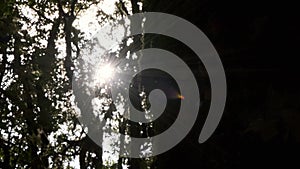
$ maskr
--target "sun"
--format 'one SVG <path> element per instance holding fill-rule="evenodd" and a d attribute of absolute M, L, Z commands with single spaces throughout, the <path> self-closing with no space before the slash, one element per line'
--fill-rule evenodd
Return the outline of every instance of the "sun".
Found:
<path fill-rule="evenodd" d="M 100 83 L 101 84 L 106 83 L 113 79 L 114 75 L 115 75 L 115 71 L 114 67 L 109 64 L 105 64 L 107 65 L 100 65 L 98 69 L 95 72 L 95 77 L 96 83 Z"/>

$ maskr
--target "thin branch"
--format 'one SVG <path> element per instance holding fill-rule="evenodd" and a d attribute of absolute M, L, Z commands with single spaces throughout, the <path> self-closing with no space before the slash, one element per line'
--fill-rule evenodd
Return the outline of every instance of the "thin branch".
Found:
<path fill-rule="evenodd" d="M 77 4 L 77 0 L 73 0 L 71 4 L 70 16 L 71 15 L 75 16 L 74 15 L 75 5 Z"/>
<path fill-rule="evenodd" d="M 35 11 L 38 15 L 38 16 L 43 18 L 47 21 L 51 23 L 53 23 L 53 21 L 45 16 L 44 13 L 39 10 L 35 9 L 33 6 L 29 6 L 31 9 Z"/>
<path fill-rule="evenodd" d="M 139 12 L 139 7 L 137 3 L 138 3 L 138 0 L 130 0 L 132 7 L 132 13 L 134 14 Z"/>
<path fill-rule="evenodd" d="M 0 84 L 3 80 L 4 74 L 5 74 L 6 66 L 8 62 L 7 63 L 7 58 L 6 54 L 7 56 L 6 49 L 4 49 L 2 54 L 3 56 L 1 65 L 0 70 Z"/>
<path fill-rule="evenodd" d="M 129 15 L 129 13 L 125 5 L 125 4 L 124 0 L 120 0 L 121 7 L 120 7 L 122 11 L 123 12 L 127 15 Z"/>

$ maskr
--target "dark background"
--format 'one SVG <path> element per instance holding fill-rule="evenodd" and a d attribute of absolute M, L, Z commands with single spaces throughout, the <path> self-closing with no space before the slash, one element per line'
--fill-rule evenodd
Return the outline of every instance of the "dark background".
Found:
<path fill-rule="evenodd" d="M 217 50 L 221 59 L 226 73 L 228 92 L 225 110 L 221 121 L 213 136 L 202 145 L 197 142 L 206 113 L 200 115 L 195 126 L 188 136 L 178 145 L 173 149 L 163 154 L 158 156 L 157 163 L 160 168 L 170 168 L 174 169 L 187 168 L 257 168 L 270 167 L 294 168 L 299 165 L 297 161 L 300 143 L 300 111 L 299 69 L 298 64 L 300 35 L 299 30 L 299 16 L 296 4 L 288 1 L 275 2 L 259 1 L 225 1 L 203 0 L 186 1 L 180 0 L 168 1 L 154 0 L 144 6 L 147 11 L 165 12 L 182 17 L 194 24 L 206 34 Z"/>

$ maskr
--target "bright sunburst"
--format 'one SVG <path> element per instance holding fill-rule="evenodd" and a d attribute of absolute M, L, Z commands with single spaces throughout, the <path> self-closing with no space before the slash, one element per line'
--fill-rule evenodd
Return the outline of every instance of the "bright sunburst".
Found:
<path fill-rule="evenodd" d="M 105 64 L 107 65 L 103 65 L 99 66 L 99 68 L 95 73 L 95 77 L 96 83 L 100 83 L 101 84 L 106 83 L 114 77 L 115 72 L 114 67 L 109 64 Z"/>

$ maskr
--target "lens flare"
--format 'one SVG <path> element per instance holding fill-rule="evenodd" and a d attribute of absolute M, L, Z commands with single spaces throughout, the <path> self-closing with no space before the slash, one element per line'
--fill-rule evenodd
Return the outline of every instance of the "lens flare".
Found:
<path fill-rule="evenodd" d="M 178 98 L 182 100 L 184 99 L 184 96 L 180 94 L 178 94 Z"/>
<path fill-rule="evenodd" d="M 103 65 L 99 66 L 99 67 L 95 72 L 95 79 L 96 83 L 100 83 L 101 84 L 109 82 L 114 77 L 115 71 L 114 67 L 109 64 L 105 64 L 107 65 Z"/>

